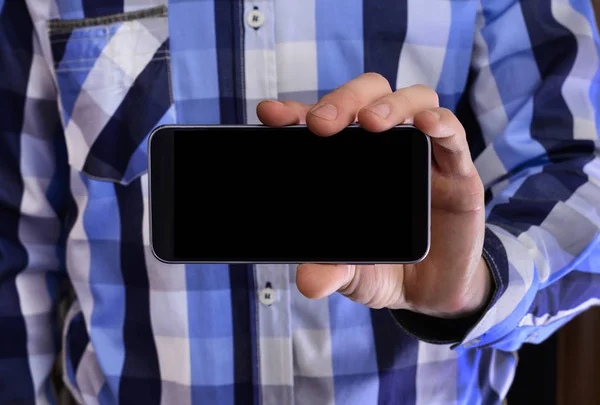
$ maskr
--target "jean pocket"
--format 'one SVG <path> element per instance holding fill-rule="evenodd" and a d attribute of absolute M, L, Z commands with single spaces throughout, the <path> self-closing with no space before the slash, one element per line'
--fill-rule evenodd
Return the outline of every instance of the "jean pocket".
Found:
<path fill-rule="evenodd" d="M 159 6 L 136 11 L 90 18 L 65 20 L 52 20 L 48 22 L 48 30 L 59 97 L 59 103 L 70 165 L 84 174 L 98 180 L 104 180 L 127 184 L 147 171 L 147 138 L 153 128 L 159 125 L 176 122 L 171 81 L 168 16 L 167 6 Z"/>

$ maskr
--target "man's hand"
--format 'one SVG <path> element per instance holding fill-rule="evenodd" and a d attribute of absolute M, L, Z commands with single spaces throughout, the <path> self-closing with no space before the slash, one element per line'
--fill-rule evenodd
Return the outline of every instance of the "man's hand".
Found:
<path fill-rule="evenodd" d="M 425 86 L 418 85 L 393 92 L 387 80 L 379 74 L 368 73 L 360 76 L 324 96 L 313 106 L 290 101 L 264 101 L 256 108 L 259 118 L 265 125 L 280 126 L 306 123 L 312 132 L 320 136 L 331 136 L 356 121 L 369 132 L 381 132 L 401 123 L 411 123 L 431 137 L 434 161 L 432 169 L 432 228 L 431 249 L 425 260 L 413 265 L 336 265 L 300 264 L 297 271 L 297 288 L 308 298 L 323 298 L 337 291 L 359 303 L 375 308 L 407 309 L 432 316 L 449 318 L 467 316 L 481 309 L 491 292 L 491 277 L 482 255 L 485 225 L 483 185 L 471 159 L 464 129 L 452 112 L 440 107 L 436 92 Z"/>

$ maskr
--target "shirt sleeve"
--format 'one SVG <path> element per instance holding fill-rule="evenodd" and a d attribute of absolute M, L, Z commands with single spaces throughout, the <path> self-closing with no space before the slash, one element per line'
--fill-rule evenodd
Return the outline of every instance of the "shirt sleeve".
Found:
<path fill-rule="evenodd" d="M 480 157 L 482 178 L 493 196 L 487 207 L 487 229 L 483 254 L 494 277 L 496 289 L 487 310 L 459 342 L 459 348 L 492 346 L 502 350 L 514 351 L 526 342 L 541 342 L 575 316 L 600 301 L 600 170 L 598 126 L 600 117 L 598 81 L 600 77 L 599 60 L 600 50 L 598 33 L 591 2 L 587 0 L 532 2 L 513 2 L 507 7 L 494 0 L 485 0 L 481 10 L 476 38 L 474 66 L 478 76 L 473 87 L 472 104 L 484 137 L 492 140 L 492 145 Z M 494 100 L 502 100 L 501 106 L 494 106 Z"/>
<path fill-rule="evenodd" d="M 464 128 L 469 132 L 477 131 L 488 144 L 474 161 L 487 190 L 486 229 L 483 255 L 493 276 L 494 291 L 483 311 L 466 319 L 442 320 L 402 311 L 393 314 L 402 327 L 420 339 L 435 343 L 454 343 L 454 350 L 479 347 L 490 347 L 510 351 L 516 350 L 525 342 L 539 343 L 579 313 L 600 302 L 600 170 L 598 126 L 600 117 L 599 68 L 599 37 L 590 0 L 551 0 L 542 2 L 483 0 L 477 16 L 468 98 L 469 110 L 475 125 Z"/>
<path fill-rule="evenodd" d="M 63 252 L 63 226 L 67 204 L 68 168 L 52 79 L 49 68 L 43 57 L 30 15 L 23 1 L 0 1 L 0 403 L 53 403 L 51 384 L 51 369 L 56 359 L 59 346 L 58 327 L 56 312 L 61 282 L 65 279 Z"/>

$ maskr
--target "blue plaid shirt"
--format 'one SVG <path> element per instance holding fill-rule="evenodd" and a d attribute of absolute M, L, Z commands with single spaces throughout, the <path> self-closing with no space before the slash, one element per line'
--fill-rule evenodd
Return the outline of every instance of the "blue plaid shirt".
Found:
<path fill-rule="evenodd" d="M 599 38 L 589 0 L 255 0 L 173 0 L 165 5 L 159 0 L 0 0 L 0 404 L 45 404 L 57 401 L 50 370 L 59 363 L 64 384 L 75 399 L 86 404 L 395 404 L 418 405 L 501 403 L 507 394 L 516 366 L 516 352 L 522 344 L 541 342 L 576 315 L 600 301 Z M 291 99 L 308 103 L 364 72 L 380 72 L 396 89 L 420 82 L 437 90 L 441 105 L 454 111 L 466 128 L 472 154 L 487 191 L 487 230 L 484 249 L 495 281 L 494 297 L 482 316 L 462 328 L 457 339 L 444 339 L 457 324 L 421 317 L 395 319 L 388 310 L 372 310 L 337 295 L 314 301 L 304 298 L 295 288 L 295 265 L 167 265 L 153 258 L 148 240 L 147 135 L 157 125 L 171 123 L 258 123 L 254 108 L 261 99 Z M 74 296 L 64 320 L 56 312 L 67 284 Z"/>

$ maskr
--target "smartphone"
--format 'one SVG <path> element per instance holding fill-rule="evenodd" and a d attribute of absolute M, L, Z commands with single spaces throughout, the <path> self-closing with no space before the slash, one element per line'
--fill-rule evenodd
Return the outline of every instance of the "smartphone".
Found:
<path fill-rule="evenodd" d="M 401 125 L 384 132 L 372 133 L 354 124 L 331 136 L 317 136 L 304 125 L 273 127 L 258 125 L 167 125 L 156 128 L 149 137 L 148 153 L 149 157 L 150 238 L 154 254 L 159 260 L 170 263 L 415 263 L 427 257 L 430 241 L 430 198 L 431 150 L 429 137 L 412 125 Z"/>

